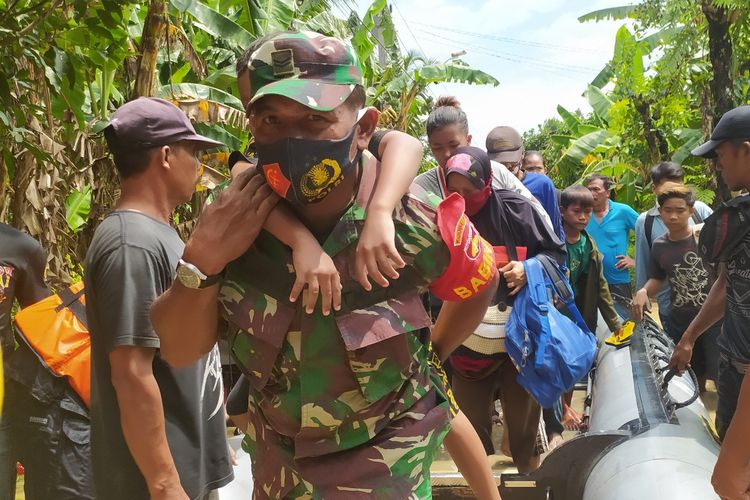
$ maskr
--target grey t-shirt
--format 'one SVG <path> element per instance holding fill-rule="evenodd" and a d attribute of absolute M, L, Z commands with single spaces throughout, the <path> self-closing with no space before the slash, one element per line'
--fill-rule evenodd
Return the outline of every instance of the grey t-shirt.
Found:
<path fill-rule="evenodd" d="M 175 231 L 168 225 L 135 211 L 115 211 L 106 218 L 97 229 L 85 260 L 86 309 L 91 337 L 92 379 L 91 395 L 92 425 L 92 453 L 97 497 L 115 500 L 137 500 L 149 498 L 146 484 L 129 451 L 122 432 L 119 407 L 111 380 L 110 352 L 120 346 L 135 346 L 159 349 L 160 342 L 152 328 L 149 317 L 150 306 L 159 295 L 170 287 L 177 264 L 183 250 L 183 244 Z M 153 372 L 160 389 L 165 416 L 167 440 L 184 489 L 190 498 L 195 499 L 230 482 L 234 477 L 227 450 L 223 405 L 223 391 L 218 348 L 188 368 L 173 371 L 157 352 L 153 362 Z"/>

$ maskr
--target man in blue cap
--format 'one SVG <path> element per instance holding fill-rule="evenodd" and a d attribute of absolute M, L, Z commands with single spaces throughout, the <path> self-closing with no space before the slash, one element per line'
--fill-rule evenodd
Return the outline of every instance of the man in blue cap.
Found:
<path fill-rule="evenodd" d="M 744 194 L 726 203 L 707 219 L 700 238 L 699 249 L 706 259 L 719 266 L 719 276 L 700 312 L 689 326 L 675 349 L 670 365 L 683 372 L 689 364 L 696 339 L 719 319 L 724 318 L 723 330 L 718 340 L 721 355 L 717 382 L 718 402 L 716 416 L 716 427 L 723 444 L 712 482 L 721 498 L 750 499 L 750 428 L 750 381 L 745 380 L 750 364 L 750 222 L 750 196 Z M 750 188 L 750 106 L 740 106 L 726 113 L 717 124 L 709 140 L 691 153 L 697 156 L 716 159 L 716 167 L 731 190 L 747 192 Z"/>

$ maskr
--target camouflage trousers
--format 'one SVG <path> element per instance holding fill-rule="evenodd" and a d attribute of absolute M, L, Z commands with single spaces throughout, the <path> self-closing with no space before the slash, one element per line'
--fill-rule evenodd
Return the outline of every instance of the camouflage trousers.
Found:
<path fill-rule="evenodd" d="M 266 499 L 320 499 L 333 500 L 382 499 L 387 500 L 414 499 L 431 499 L 430 469 L 434 456 L 449 429 L 447 404 L 440 393 L 433 389 L 409 410 L 393 420 L 367 443 L 352 449 L 317 457 L 295 458 L 294 439 L 277 433 L 265 419 L 258 407 L 250 402 L 250 424 L 242 447 L 251 455 L 254 481 L 253 498 L 257 500 Z"/>

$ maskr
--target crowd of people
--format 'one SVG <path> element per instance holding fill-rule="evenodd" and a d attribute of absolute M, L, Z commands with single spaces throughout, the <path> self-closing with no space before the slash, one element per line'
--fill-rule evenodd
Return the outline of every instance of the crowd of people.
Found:
<path fill-rule="evenodd" d="M 455 97 L 440 97 L 426 121 L 427 143 L 438 166 L 418 175 L 423 144 L 403 132 L 377 129 L 379 112 L 366 104 L 361 70 L 350 46 L 340 40 L 309 32 L 281 32 L 257 40 L 237 62 L 238 86 L 254 142 L 254 156 L 230 155 L 231 183 L 205 207 L 191 236 L 184 243 L 170 224 L 172 211 L 193 197 L 201 152 L 221 144 L 196 133 L 188 118 L 169 101 L 145 97 L 123 104 L 103 132 L 121 181 L 121 198 L 97 228 L 84 262 L 86 320 L 91 340 L 90 408 L 63 378 L 54 377 L 24 341 L 14 345 L 10 317 L 14 302 L 23 308 L 51 294 L 44 282 L 45 253 L 32 237 L 0 224 L 0 319 L 5 375 L 5 405 L 0 426 L 0 498 L 14 498 L 16 463 L 24 465 L 26 499 L 210 499 L 235 477 L 226 438 L 226 416 L 245 433 L 244 449 L 253 460 L 253 498 L 430 498 L 430 467 L 442 442 L 478 498 L 500 498 L 485 455 L 503 452 L 523 474 L 538 469 L 544 452 L 561 444 L 563 429 L 579 429 L 583 422 L 567 392 L 552 408 L 543 408 L 517 381 L 518 370 L 504 348 L 505 328 L 516 298 L 527 282 L 523 260 L 543 258 L 566 271 L 584 321 L 593 332 L 601 319 L 615 335 L 627 320 L 641 321 L 656 300 L 660 324 L 677 345 L 669 365 L 682 372 L 691 365 L 704 392 L 710 379 L 718 390 L 717 431 L 724 442 L 713 484 L 722 498 L 749 498 L 750 460 L 747 443 L 750 382 L 742 384 L 750 362 L 749 233 L 738 229 L 729 243 L 719 237 L 707 257 L 700 236 L 712 209 L 694 198 L 681 165 L 663 161 L 650 170 L 656 205 L 642 214 L 613 199 L 614 179 L 596 172 L 574 186 L 554 186 L 540 152 L 525 150 L 521 135 L 510 125 L 496 126 L 484 140 L 485 149 L 474 147 L 467 116 Z M 750 189 L 750 107 L 728 112 L 696 155 L 713 158 L 731 190 Z M 242 375 L 225 400 L 218 341 L 224 339 Z M 505 434 L 499 451 L 492 439 L 498 400 Z M 729 208 L 742 207 L 747 197 L 739 196 Z"/>

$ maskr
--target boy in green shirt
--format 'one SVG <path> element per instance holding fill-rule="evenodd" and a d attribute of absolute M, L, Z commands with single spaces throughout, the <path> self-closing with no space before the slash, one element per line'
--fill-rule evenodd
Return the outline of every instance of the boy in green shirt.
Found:
<path fill-rule="evenodd" d="M 593 197 L 588 189 L 580 184 L 566 188 L 561 194 L 560 208 L 566 240 L 568 256 L 567 264 L 570 272 L 570 283 L 574 291 L 576 303 L 592 333 L 596 331 L 598 318 L 597 311 L 601 313 L 611 332 L 618 332 L 623 326 L 615 310 L 609 288 L 603 274 L 602 257 L 595 242 L 585 230 L 593 212 Z"/>

